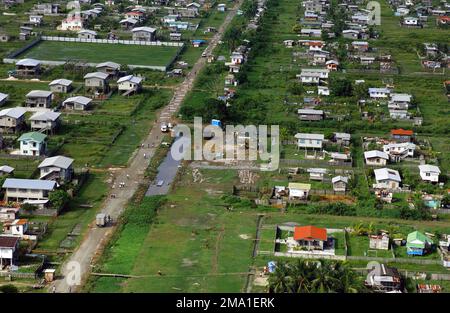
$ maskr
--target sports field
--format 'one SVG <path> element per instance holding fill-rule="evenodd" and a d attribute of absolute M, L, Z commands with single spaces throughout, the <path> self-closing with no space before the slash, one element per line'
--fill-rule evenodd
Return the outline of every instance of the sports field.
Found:
<path fill-rule="evenodd" d="M 19 58 L 30 58 L 51 61 L 82 60 L 91 63 L 99 63 L 107 61 L 115 62 L 120 64 L 135 65 L 158 66 L 166 66 L 170 62 L 177 52 L 178 47 L 156 46 L 125 45 L 121 44 L 108 44 L 86 43 L 47 41 L 42 41 L 19 56 Z"/>

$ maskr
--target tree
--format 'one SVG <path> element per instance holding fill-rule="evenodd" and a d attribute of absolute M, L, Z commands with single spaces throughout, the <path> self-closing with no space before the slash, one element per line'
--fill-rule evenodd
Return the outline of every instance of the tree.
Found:
<path fill-rule="evenodd" d="M 333 96 L 347 97 L 352 96 L 352 85 L 350 80 L 346 78 L 335 78 L 330 81 L 330 85 L 331 91 Z"/>
<path fill-rule="evenodd" d="M 224 33 L 223 37 L 223 41 L 226 42 L 231 51 L 233 51 L 236 47 L 238 42 L 239 42 L 241 35 L 241 29 L 236 26 L 232 26 Z"/>
<path fill-rule="evenodd" d="M 366 98 L 368 91 L 368 85 L 365 83 L 361 83 L 359 84 L 355 84 L 353 88 L 353 94 L 358 100 Z"/>
<path fill-rule="evenodd" d="M 302 28 L 301 29 L 301 25 L 300 24 L 296 24 L 292 27 L 292 31 L 296 33 L 300 33 Z"/>
<path fill-rule="evenodd" d="M 297 82 L 294 82 L 289 85 L 288 90 L 290 92 L 294 95 L 302 95 L 304 92 L 304 88 L 302 84 Z"/>
<path fill-rule="evenodd" d="M 65 191 L 61 189 L 51 192 L 49 195 L 49 200 L 53 208 L 58 209 L 58 210 L 63 208 L 68 201 L 69 200 L 69 196 L 66 191 Z"/>
<path fill-rule="evenodd" d="M 346 292 L 353 293 L 366 291 L 360 276 L 350 268 L 348 264 L 338 261 L 319 260 L 318 262 L 309 260 L 297 259 L 296 261 L 290 262 L 280 261 L 277 265 L 275 271 L 269 275 L 269 288 L 270 292 L 279 293 L 301 293 Z"/>

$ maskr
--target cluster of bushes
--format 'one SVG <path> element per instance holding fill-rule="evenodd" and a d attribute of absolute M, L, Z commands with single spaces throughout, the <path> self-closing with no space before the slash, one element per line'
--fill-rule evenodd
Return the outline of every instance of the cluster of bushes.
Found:
<path fill-rule="evenodd" d="M 161 207 L 165 203 L 166 199 L 164 196 L 155 196 L 151 197 L 144 197 L 141 203 L 137 205 L 131 205 L 133 206 L 125 211 L 122 216 L 122 220 L 124 224 L 132 225 L 137 226 L 147 226 L 151 224 L 157 213 L 157 209 Z"/>

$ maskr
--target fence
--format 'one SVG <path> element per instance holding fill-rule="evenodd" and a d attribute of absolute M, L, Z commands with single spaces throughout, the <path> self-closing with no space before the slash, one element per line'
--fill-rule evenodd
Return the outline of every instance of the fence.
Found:
<path fill-rule="evenodd" d="M 385 263 L 389 262 L 404 263 L 409 263 L 427 265 L 438 264 L 442 264 L 442 261 L 438 260 L 423 259 L 403 258 L 388 258 L 378 257 L 356 256 L 347 256 L 348 261 L 349 260 L 371 261 L 376 261 Z"/>
<path fill-rule="evenodd" d="M 111 44 L 133 45 L 146 46 L 155 46 L 178 47 L 177 53 L 166 66 L 142 65 L 128 64 L 128 68 L 145 68 L 158 71 L 166 71 L 178 57 L 185 45 L 183 42 L 146 41 L 126 40 L 93 39 L 75 38 L 70 37 L 48 36 L 40 36 L 24 47 L 13 52 L 3 59 L 3 63 L 16 63 L 16 57 L 37 44 L 42 41 L 56 41 L 63 42 L 86 43 Z M 40 60 L 42 65 L 57 66 L 66 64 L 66 61 L 62 61 Z M 94 67 L 99 63 L 86 63 L 86 66 Z"/>
<path fill-rule="evenodd" d="M 16 272 L 0 271 L 0 277 L 4 277 L 19 278 L 32 279 L 36 278 L 36 274 L 34 273 L 28 273 Z"/>
<path fill-rule="evenodd" d="M 293 159 L 281 159 L 280 162 L 282 165 L 291 166 L 312 166 L 316 167 L 321 166 L 328 167 L 326 166 L 347 167 L 352 167 L 352 162 L 330 162 L 325 160 L 311 159 L 301 159 L 297 160 Z"/>
<path fill-rule="evenodd" d="M 72 42 L 83 43 L 116 44 L 132 45 L 153 46 L 181 47 L 185 44 L 182 42 L 175 42 L 153 41 L 146 41 L 126 40 L 122 40 L 98 39 L 94 39 L 76 38 L 70 37 L 48 36 L 42 36 L 40 40 L 49 41 Z"/>
<path fill-rule="evenodd" d="M 21 54 L 25 51 L 29 49 L 34 46 L 41 41 L 41 38 L 39 37 L 30 42 L 25 46 L 7 55 L 6 59 L 13 59 L 17 57 L 17 56 Z M 10 62 L 6 62 L 4 63 L 8 63 Z"/>

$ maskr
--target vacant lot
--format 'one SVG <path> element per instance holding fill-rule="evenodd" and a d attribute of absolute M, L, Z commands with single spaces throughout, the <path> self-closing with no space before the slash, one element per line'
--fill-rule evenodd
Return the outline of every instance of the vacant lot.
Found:
<path fill-rule="evenodd" d="M 167 66 L 177 51 L 178 47 L 152 46 L 142 46 L 130 45 L 108 44 L 82 43 L 43 41 L 25 52 L 19 58 L 25 57 L 43 60 L 59 61 L 74 60 L 83 60 L 92 63 L 99 63 L 107 61 L 112 61 L 121 64 L 143 65 L 154 66 Z"/>
<path fill-rule="evenodd" d="M 125 225 L 117 240 L 106 253 L 106 258 L 101 270 L 104 272 L 136 275 L 142 277 L 129 279 L 102 278 L 92 282 L 92 291 L 99 292 L 111 291 L 142 292 L 243 292 L 247 276 L 245 274 L 252 262 L 251 254 L 256 224 L 256 212 L 243 207 L 227 210 L 220 193 L 228 191 L 236 178 L 236 171 L 201 171 L 203 183 L 193 183 L 192 173 L 188 170 L 179 183 L 173 193 L 167 196 L 167 203 L 159 210 L 157 218 L 150 227 L 137 227 L 129 223 Z M 147 200 L 140 205 L 146 205 Z M 194 184 L 199 188 L 193 189 Z M 159 270 L 162 275 L 158 275 Z"/>

